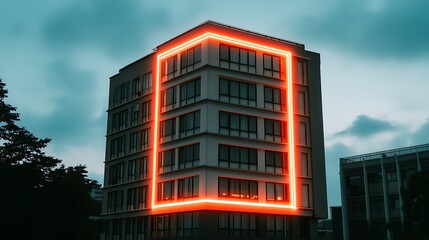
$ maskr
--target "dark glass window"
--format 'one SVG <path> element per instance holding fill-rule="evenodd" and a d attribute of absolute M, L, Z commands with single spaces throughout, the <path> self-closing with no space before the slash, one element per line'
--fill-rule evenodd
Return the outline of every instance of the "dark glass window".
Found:
<path fill-rule="evenodd" d="M 159 238 L 161 239 L 166 238 L 174 236 L 173 235 L 172 219 L 174 215 L 170 214 L 164 214 L 166 215 L 161 215 L 153 216 L 152 219 L 152 237 L 155 238 Z"/>
<path fill-rule="evenodd" d="M 256 214 L 252 213 L 227 212 L 226 212 L 219 212 L 219 217 L 218 228 L 219 236 L 224 237 L 255 237 L 257 230 L 256 218 Z"/>
<path fill-rule="evenodd" d="M 171 87 L 161 92 L 161 110 L 162 112 L 170 110 L 175 108 L 176 106 L 176 87 L 174 86 L 175 87 Z"/>
<path fill-rule="evenodd" d="M 126 109 L 124 110 L 119 112 L 112 115 L 112 132 L 115 132 L 124 129 L 129 125 L 127 124 L 128 118 L 128 110 Z"/>
<path fill-rule="evenodd" d="M 137 78 L 132 81 L 132 85 L 131 98 L 134 99 L 135 99 L 141 96 L 141 82 L 140 78 Z"/>
<path fill-rule="evenodd" d="M 198 197 L 199 195 L 199 176 L 192 176 L 194 177 L 190 177 L 178 180 L 178 198 L 185 198 Z"/>
<path fill-rule="evenodd" d="M 151 101 L 147 101 L 142 103 L 142 122 L 147 122 L 150 118 L 150 107 Z"/>
<path fill-rule="evenodd" d="M 231 113 L 220 111 L 219 114 L 219 130 L 221 134 L 227 134 L 232 136 L 236 136 L 248 138 L 252 138 L 257 139 L 257 118 L 253 116 L 243 115 Z"/>
<path fill-rule="evenodd" d="M 149 128 L 145 129 L 144 128 L 141 132 L 141 149 L 144 150 L 149 148 Z"/>
<path fill-rule="evenodd" d="M 160 142 L 165 142 L 170 141 L 175 139 L 176 129 L 176 123 L 175 118 L 172 118 L 161 122 L 160 127 Z"/>
<path fill-rule="evenodd" d="M 110 145 L 111 151 L 111 159 L 123 156 L 124 154 L 125 156 L 125 136 L 121 136 L 111 140 L 111 147 Z"/>
<path fill-rule="evenodd" d="M 280 57 L 266 54 L 265 53 L 263 57 L 264 65 L 263 63 L 264 71 L 264 75 L 276 78 L 284 78 L 285 76 L 283 66 L 281 66 L 281 59 Z"/>
<path fill-rule="evenodd" d="M 289 189 L 289 185 L 287 184 L 279 183 L 275 183 L 267 182 L 266 185 L 266 200 L 268 201 L 287 202 L 289 201 L 288 194 Z"/>
<path fill-rule="evenodd" d="M 286 173 L 288 164 L 287 163 L 287 153 L 283 152 L 271 151 L 266 150 L 265 153 L 265 171 L 267 172 L 280 173 Z"/>
<path fill-rule="evenodd" d="M 178 213 L 177 216 L 177 236 L 180 237 L 185 237 L 198 236 L 199 230 L 199 213 L 197 212 L 187 212 L 183 213 Z"/>
<path fill-rule="evenodd" d="M 201 63 L 201 45 L 197 45 L 199 46 L 194 47 L 182 52 L 181 55 L 181 72 L 184 73 L 185 73 L 194 69 L 200 65 L 197 64 Z"/>
<path fill-rule="evenodd" d="M 131 188 L 127 190 L 127 210 L 131 210 L 140 209 L 146 208 L 147 196 L 147 186 L 143 186 L 141 187 Z"/>
<path fill-rule="evenodd" d="M 162 182 L 158 183 L 158 201 L 171 200 L 175 199 L 174 198 L 174 180 L 170 181 Z"/>
<path fill-rule="evenodd" d="M 219 57 L 220 55 L 220 66 L 228 68 L 245 72 L 256 73 L 256 52 L 251 50 L 220 44 L 219 50 L 220 52 Z"/>
<path fill-rule="evenodd" d="M 179 148 L 179 169 L 187 168 L 197 166 L 199 165 L 200 151 L 199 152 L 200 147 L 200 143 L 195 143 L 197 144 L 194 144 L 182 147 Z"/>
<path fill-rule="evenodd" d="M 287 142 L 287 133 L 286 135 L 287 130 L 286 126 L 286 122 L 280 121 L 279 120 L 265 119 L 265 140 L 267 140 L 277 142 Z"/>
<path fill-rule="evenodd" d="M 177 55 L 176 55 L 167 59 L 162 62 L 162 67 L 163 71 L 162 72 L 162 81 L 165 81 L 177 76 Z"/>
<path fill-rule="evenodd" d="M 175 160 L 175 149 L 173 148 L 174 149 L 167 150 L 159 153 L 158 166 L 158 172 L 161 173 L 169 172 L 174 170 Z"/>
<path fill-rule="evenodd" d="M 183 137 L 193 135 L 197 133 L 199 133 L 200 127 L 200 112 L 199 110 L 186 114 L 180 116 L 180 137 Z"/>
<path fill-rule="evenodd" d="M 219 160 L 219 166 L 223 167 L 234 168 L 249 170 L 257 170 L 257 149 L 251 148 L 242 147 L 219 144 L 219 154 L 218 152 Z"/>
<path fill-rule="evenodd" d="M 264 90 L 264 108 L 279 111 L 285 111 L 287 110 L 286 99 L 286 91 L 279 88 L 267 87 L 265 85 Z"/>
<path fill-rule="evenodd" d="M 219 99 L 223 101 L 251 106 L 256 106 L 256 84 L 253 84 L 224 79 L 220 78 L 219 81 Z"/>
<path fill-rule="evenodd" d="M 148 73 L 143 75 L 143 94 L 147 94 L 147 93 L 151 92 L 152 84 L 152 72 L 150 72 Z"/>
<path fill-rule="evenodd" d="M 201 91 L 201 79 L 191 81 L 187 82 L 180 85 L 180 105 L 182 106 L 188 104 L 193 103 L 199 100 L 200 99 Z"/>
<path fill-rule="evenodd" d="M 236 198 L 254 200 L 258 200 L 258 182 L 256 181 L 239 179 L 227 178 L 219 177 L 218 182 L 218 193 L 219 197 Z"/>
<path fill-rule="evenodd" d="M 124 162 L 120 162 L 122 163 L 113 164 L 109 166 L 109 185 L 112 185 L 119 184 L 124 182 L 124 178 L 125 164 Z"/>

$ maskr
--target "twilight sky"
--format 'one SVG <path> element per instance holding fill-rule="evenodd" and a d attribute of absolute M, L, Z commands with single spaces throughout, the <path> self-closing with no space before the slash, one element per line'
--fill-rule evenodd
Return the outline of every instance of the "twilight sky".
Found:
<path fill-rule="evenodd" d="M 21 124 L 41 138 L 47 137 L 53 139 L 46 152 L 63 160 L 66 165 L 86 164 L 90 177 L 102 181 L 104 166 L 108 78 L 117 73 L 119 69 L 149 53 L 159 44 L 209 19 L 264 34 L 305 44 L 307 50 L 319 52 L 321 57 L 322 88 L 329 206 L 340 205 L 338 163 L 340 157 L 418 144 L 429 143 L 429 14 L 429 0 L 362 0 L 290 1 L 286 0 L 258 1 L 230 1 L 168 0 L 164 1 L 112 0 L 92 0 L 78 1 L 68 0 L 10 1 L 2 0 L 0 6 L 0 75 L 9 90 L 9 103 L 17 107 L 22 119 Z"/>

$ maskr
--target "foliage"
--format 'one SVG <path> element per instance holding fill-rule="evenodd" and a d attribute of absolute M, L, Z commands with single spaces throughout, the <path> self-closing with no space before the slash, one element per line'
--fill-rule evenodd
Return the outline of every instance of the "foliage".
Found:
<path fill-rule="evenodd" d="M 0 212 L 0 230 L 3 239 L 98 239 L 98 233 L 93 233 L 99 229 L 99 223 L 89 219 L 90 213 L 94 211 L 90 208 L 94 205 L 89 194 L 92 188 L 100 187 L 98 183 L 87 178 L 86 166 L 65 167 L 60 160 L 45 154 L 43 150 L 51 139 L 39 139 L 26 129 L 16 124 L 20 119 L 15 107 L 4 102 L 8 92 L 0 78 Z"/>

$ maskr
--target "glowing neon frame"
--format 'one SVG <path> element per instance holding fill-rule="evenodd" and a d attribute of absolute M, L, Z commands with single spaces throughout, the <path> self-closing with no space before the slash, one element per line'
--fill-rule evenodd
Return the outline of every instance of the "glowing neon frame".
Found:
<path fill-rule="evenodd" d="M 155 101 L 154 128 L 153 141 L 152 184 L 151 201 L 150 205 L 152 209 L 161 208 L 174 207 L 202 203 L 208 203 L 249 206 L 285 209 L 297 209 L 296 196 L 295 159 L 294 122 L 292 80 L 292 54 L 288 51 L 238 39 L 210 32 L 208 32 L 157 55 L 156 64 Z M 228 43 L 278 55 L 285 56 L 286 75 L 288 106 L 287 112 L 288 116 L 287 122 L 288 126 L 288 150 L 290 158 L 289 165 L 290 204 L 277 204 L 244 202 L 235 200 L 202 199 L 179 202 L 156 204 L 155 193 L 157 178 L 158 151 L 159 117 L 160 111 L 159 106 L 161 75 L 161 61 L 165 59 L 197 44 L 209 38 Z"/>

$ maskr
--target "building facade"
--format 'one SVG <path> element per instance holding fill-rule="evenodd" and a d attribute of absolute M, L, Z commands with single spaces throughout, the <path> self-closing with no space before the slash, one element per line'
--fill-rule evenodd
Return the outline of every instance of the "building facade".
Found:
<path fill-rule="evenodd" d="M 110 81 L 103 206 L 103 215 L 108 225 L 102 239 L 185 239 L 264 239 L 268 238 L 309 239 L 317 236 L 317 219 L 327 218 L 327 208 L 319 54 L 305 50 L 303 45 L 208 21 L 158 46 L 152 53 L 121 69 Z"/>
<path fill-rule="evenodd" d="M 378 152 L 344 158 L 340 158 L 341 195 L 342 199 L 343 219 L 343 227 L 344 239 L 362 239 L 369 235 L 376 239 L 399 239 L 404 224 L 403 199 L 401 193 L 401 189 L 406 188 L 409 177 L 418 172 L 423 171 L 429 171 L 429 144 L 421 145 Z"/>

